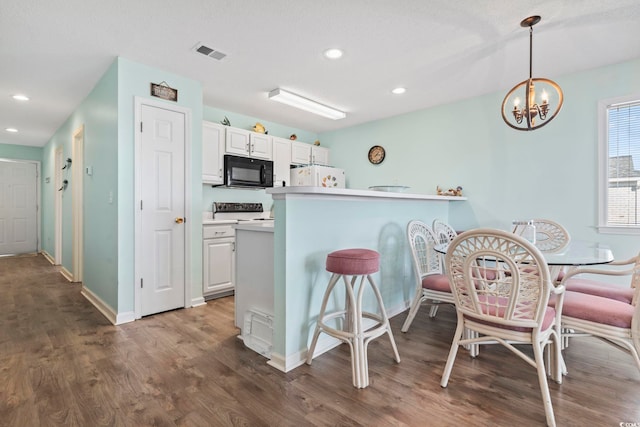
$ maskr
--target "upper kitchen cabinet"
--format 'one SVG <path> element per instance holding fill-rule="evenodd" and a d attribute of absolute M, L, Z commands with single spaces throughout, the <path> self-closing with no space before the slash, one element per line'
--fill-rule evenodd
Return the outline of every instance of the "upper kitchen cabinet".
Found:
<path fill-rule="evenodd" d="M 329 149 L 324 147 L 317 146 L 313 145 L 311 151 L 311 164 L 323 165 L 328 166 L 329 164 Z"/>
<path fill-rule="evenodd" d="M 223 159 L 225 140 L 225 126 L 215 123 L 203 121 L 202 138 L 202 179 L 203 183 L 216 185 L 223 184 Z"/>
<path fill-rule="evenodd" d="M 292 153 L 291 146 L 291 141 L 289 140 L 277 137 L 272 137 L 273 149 L 274 177 L 273 182 L 275 187 L 285 186 L 290 184 L 290 176 L 291 154 Z"/>
<path fill-rule="evenodd" d="M 293 141 L 291 143 L 291 163 L 297 165 L 315 164 L 320 165 L 329 165 L 329 149 L 324 147 L 317 146 L 301 142 Z"/>
<path fill-rule="evenodd" d="M 271 137 L 267 135 L 236 128 L 226 127 L 226 136 L 225 153 L 272 160 L 272 144 Z"/>

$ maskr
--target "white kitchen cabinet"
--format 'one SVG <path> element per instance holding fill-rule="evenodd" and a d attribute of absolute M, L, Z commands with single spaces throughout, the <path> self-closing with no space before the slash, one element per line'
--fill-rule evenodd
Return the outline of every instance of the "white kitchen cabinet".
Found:
<path fill-rule="evenodd" d="M 292 141 L 291 146 L 291 163 L 297 165 L 317 164 L 320 165 L 329 165 L 329 149 L 327 148 L 313 145 L 302 142 Z"/>
<path fill-rule="evenodd" d="M 216 185 L 223 184 L 223 161 L 225 138 L 225 126 L 207 121 L 203 121 L 202 138 L 202 179 L 203 183 Z"/>
<path fill-rule="evenodd" d="M 275 187 L 280 187 L 286 185 L 290 185 L 291 150 L 291 141 L 283 138 L 274 137 L 272 138 L 273 150 L 274 174 L 273 182 Z"/>
<path fill-rule="evenodd" d="M 305 165 L 310 163 L 311 155 L 311 149 L 312 145 L 306 143 L 295 141 L 291 141 L 291 163 L 298 165 Z"/>
<path fill-rule="evenodd" d="M 272 142 L 270 136 L 237 128 L 226 127 L 226 134 L 225 153 L 271 160 L 272 158 Z"/>
<path fill-rule="evenodd" d="M 324 147 L 316 146 L 312 146 L 311 151 L 311 164 L 321 165 L 328 166 L 329 164 L 329 149 Z"/>
<path fill-rule="evenodd" d="M 250 151 L 249 156 L 259 158 L 270 160 L 272 160 L 272 138 L 268 135 L 252 132 L 250 132 L 250 136 L 249 140 L 250 144 Z"/>
<path fill-rule="evenodd" d="M 203 225 L 203 295 L 207 300 L 213 297 L 230 295 L 234 291 L 235 277 L 235 231 L 232 224 L 226 224 L 222 225 Z"/>

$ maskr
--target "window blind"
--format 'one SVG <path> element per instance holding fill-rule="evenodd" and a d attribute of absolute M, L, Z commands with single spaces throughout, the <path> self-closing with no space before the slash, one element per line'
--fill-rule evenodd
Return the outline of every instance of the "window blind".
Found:
<path fill-rule="evenodd" d="M 638 188 L 640 184 L 640 100 L 632 102 L 609 106 L 607 110 L 608 122 L 608 185 L 607 208 L 607 225 L 614 226 L 636 226 L 640 225 L 639 193 Z"/>

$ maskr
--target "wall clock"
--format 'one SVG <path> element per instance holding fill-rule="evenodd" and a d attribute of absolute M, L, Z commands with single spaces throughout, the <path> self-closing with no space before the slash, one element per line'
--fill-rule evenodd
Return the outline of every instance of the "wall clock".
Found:
<path fill-rule="evenodd" d="M 376 145 L 372 147 L 371 147 L 368 153 L 368 160 L 373 164 L 381 164 L 385 157 L 385 150 L 382 146 Z"/>

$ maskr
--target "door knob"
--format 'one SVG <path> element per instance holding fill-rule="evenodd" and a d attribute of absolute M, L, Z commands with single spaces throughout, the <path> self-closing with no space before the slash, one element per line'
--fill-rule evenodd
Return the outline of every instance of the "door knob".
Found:
<path fill-rule="evenodd" d="M 176 218 L 175 221 L 176 223 L 181 224 L 184 222 L 184 218 Z"/>

